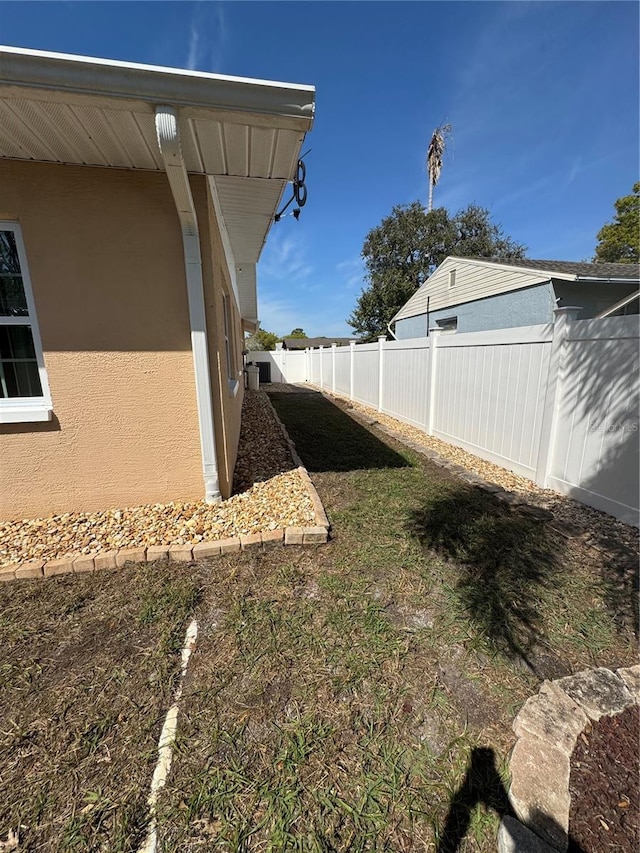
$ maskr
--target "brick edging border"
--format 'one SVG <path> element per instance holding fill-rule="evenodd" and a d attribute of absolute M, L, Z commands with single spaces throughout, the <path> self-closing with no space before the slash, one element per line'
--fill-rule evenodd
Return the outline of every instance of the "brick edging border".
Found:
<path fill-rule="evenodd" d="M 511 780 L 508 798 L 517 818 L 503 817 L 498 836 L 498 850 L 502 853 L 519 850 L 535 851 L 539 853 L 565 853 L 569 843 L 570 780 L 570 758 L 578 738 L 588 723 L 597 722 L 602 716 L 613 716 L 634 705 L 640 705 L 640 665 L 613 670 L 601 667 L 551 681 L 544 681 L 538 692 L 527 700 L 514 720 L 513 729 L 517 739 L 510 756 L 509 765 Z"/>
<path fill-rule="evenodd" d="M 144 547 L 122 548 L 97 553 L 92 556 L 84 554 L 70 554 L 64 557 L 51 560 L 30 560 L 0 566 L 0 582 L 28 578 L 45 578 L 57 575 L 86 573 L 106 569 L 119 569 L 130 563 L 154 562 L 163 559 L 175 562 L 186 563 L 201 559 L 252 549 L 260 549 L 281 545 L 316 545 L 326 543 L 329 539 L 330 524 L 324 508 L 310 477 L 299 456 L 294 445 L 268 397 L 265 393 L 275 419 L 280 428 L 291 453 L 292 459 L 311 499 L 314 511 L 314 524 L 307 526 L 290 526 L 273 530 L 217 540 L 205 541 L 192 545 L 155 545 Z"/>

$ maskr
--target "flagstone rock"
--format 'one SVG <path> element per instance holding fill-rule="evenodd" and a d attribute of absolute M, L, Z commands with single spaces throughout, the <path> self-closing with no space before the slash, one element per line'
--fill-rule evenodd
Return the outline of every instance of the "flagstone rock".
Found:
<path fill-rule="evenodd" d="M 555 682 L 545 682 L 537 694 L 529 698 L 517 716 L 513 724 L 513 730 L 518 737 L 527 733 L 542 739 L 570 756 L 575 745 L 576 738 L 589 722 L 585 713 Z"/>
<path fill-rule="evenodd" d="M 590 719 L 597 721 L 604 715 L 613 715 L 618 713 L 634 703 L 634 698 L 625 685 L 624 681 L 611 671 L 601 667 L 559 679 L 556 683 L 568 696 L 581 706 Z"/>
<path fill-rule="evenodd" d="M 539 836 L 559 850 L 566 851 L 568 844 L 568 831 L 570 796 L 568 791 L 570 768 L 569 756 L 561 749 L 551 746 L 542 739 L 525 731 L 517 742 L 511 755 L 510 766 L 512 780 L 509 792 L 509 800 L 518 818 Z"/>
<path fill-rule="evenodd" d="M 498 853 L 557 853 L 557 849 L 549 845 L 516 819 L 506 814 L 501 823 L 498 835 Z"/>

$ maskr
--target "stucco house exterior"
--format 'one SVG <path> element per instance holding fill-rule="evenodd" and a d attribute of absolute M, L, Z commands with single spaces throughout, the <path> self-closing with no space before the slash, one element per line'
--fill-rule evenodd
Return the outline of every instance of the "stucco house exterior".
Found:
<path fill-rule="evenodd" d="M 180 500 L 218 501 L 230 494 L 238 442 L 243 391 L 242 333 L 257 330 L 256 264 L 288 181 L 293 178 L 305 133 L 312 127 L 315 95 L 313 87 L 3 47 L 0 55 L 0 519 L 14 519 Z"/>
<path fill-rule="evenodd" d="M 579 320 L 591 318 L 638 291 L 640 284 L 640 267 L 636 264 L 598 264 L 540 260 L 490 260 L 475 258 L 447 257 L 391 320 L 399 340 L 427 336 L 429 328 L 440 328 L 445 331 L 469 332 L 549 323 L 553 322 L 553 311 L 555 307 L 572 306 L 580 308 Z M 638 301 L 633 300 L 619 312 L 638 313 Z"/>

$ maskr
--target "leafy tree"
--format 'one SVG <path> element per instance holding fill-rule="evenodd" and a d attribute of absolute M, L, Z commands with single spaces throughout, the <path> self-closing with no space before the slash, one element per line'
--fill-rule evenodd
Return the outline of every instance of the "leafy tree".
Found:
<path fill-rule="evenodd" d="M 245 339 L 244 346 L 247 351 L 262 351 L 275 350 L 275 344 L 281 340 L 281 338 L 275 334 L 259 328 L 257 332 Z"/>
<path fill-rule="evenodd" d="M 447 256 L 510 258 L 523 258 L 526 248 L 505 235 L 500 227 L 491 221 L 489 211 L 473 204 L 451 216 L 444 207 L 427 212 L 422 204 L 417 201 L 405 206 L 395 206 L 387 217 L 366 236 L 361 255 L 365 262 L 368 287 L 364 289 L 348 322 L 364 340 L 370 340 L 387 333 L 387 324 L 399 309 Z"/>
<path fill-rule="evenodd" d="M 296 327 L 291 332 L 287 337 L 293 338 L 304 339 L 308 337 L 302 328 Z"/>
<path fill-rule="evenodd" d="M 594 262 L 627 263 L 638 263 L 640 247 L 640 182 L 636 182 L 633 186 L 632 194 L 620 198 L 615 202 L 616 214 L 614 221 L 604 225 L 597 234 L 598 244 L 595 251 Z"/>

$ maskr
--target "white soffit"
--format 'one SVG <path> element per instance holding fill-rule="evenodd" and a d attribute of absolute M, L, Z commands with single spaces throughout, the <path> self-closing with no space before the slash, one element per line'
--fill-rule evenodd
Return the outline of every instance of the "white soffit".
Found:
<path fill-rule="evenodd" d="M 222 213 L 237 265 L 256 264 L 287 181 L 292 179 L 306 131 L 312 127 L 315 98 L 315 87 L 255 80 L 0 46 L 0 158 L 132 169 L 164 171 L 155 131 L 155 107 L 163 103 L 174 107 L 178 113 L 183 155 L 188 173 L 215 176 Z"/>
<path fill-rule="evenodd" d="M 236 264 L 236 277 L 239 294 L 241 313 L 244 320 L 257 323 L 258 319 L 256 284 L 256 267 L 254 263 Z"/>
<path fill-rule="evenodd" d="M 285 180 L 266 180 L 258 178 L 242 178 L 231 176 L 216 176 L 214 180 L 230 241 L 236 265 L 244 263 L 256 263 L 259 257 L 266 238 L 267 232 L 286 185 Z"/>

